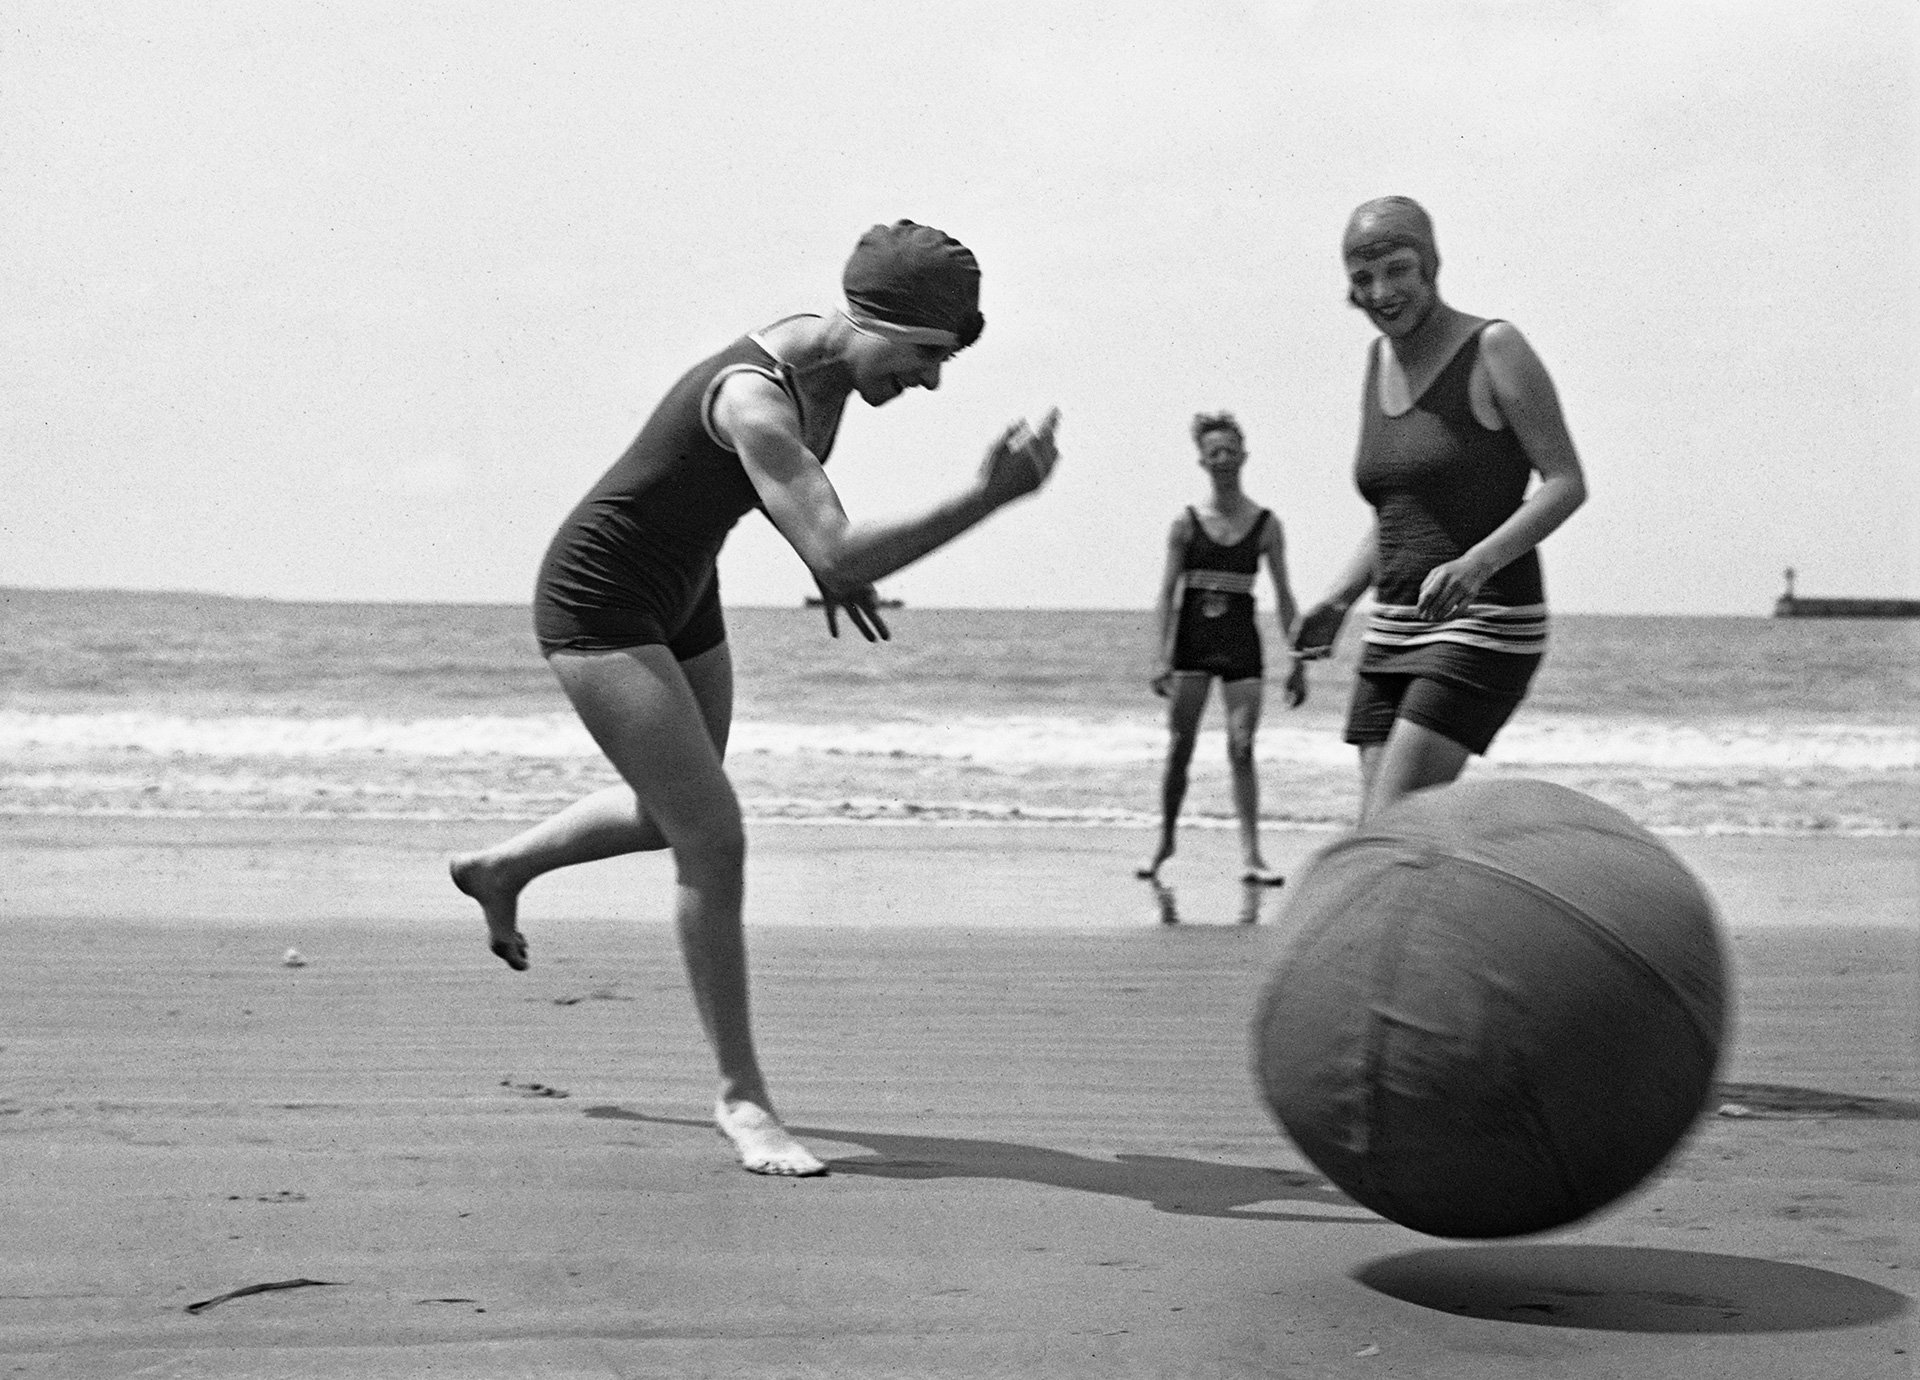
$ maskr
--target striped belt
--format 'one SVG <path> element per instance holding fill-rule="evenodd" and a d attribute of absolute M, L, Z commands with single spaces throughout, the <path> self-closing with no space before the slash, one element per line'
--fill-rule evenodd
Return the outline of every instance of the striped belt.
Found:
<path fill-rule="evenodd" d="M 1409 647 L 1438 643 L 1454 643 L 1491 651 L 1520 654 L 1542 654 L 1548 637 L 1546 605 L 1508 606 L 1472 603 L 1461 614 L 1437 622 L 1416 617 L 1415 606 L 1380 605 L 1372 613 L 1364 641 L 1382 647 Z"/>
<path fill-rule="evenodd" d="M 1183 582 L 1185 588 L 1205 590 L 1233 594 L 1253 594 L 1255 575 L 1206 569 L 1184 571 Z"/>

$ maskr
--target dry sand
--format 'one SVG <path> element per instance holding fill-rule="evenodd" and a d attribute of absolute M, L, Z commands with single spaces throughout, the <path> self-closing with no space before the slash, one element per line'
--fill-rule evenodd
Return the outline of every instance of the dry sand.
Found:
<path fill-rule="evenodd" d="M 835 1171 L 818 1182 L 769 1181 L 738 1172 L 704 1119 L 711 1079 L 664 918 L 663 859 L 620 860 L 542 882 L 527 898 L 535 971 L 516 976 L 486 954 L 478 922 L 444 883 L 442 856 L 493 831 L 453 825 L 0 819 L 0 905 L 8 942 L 0 979 L 0 1376 L 1084 1376 L 1703 1377 L 1834 1380 L 1912 1373 L 1916 1130 L 1915 1103 L 1916 857 L 1910 841 L 1863 839 L 1681 839 L 1675 843 L 1720 898 L 1731 932 L 1740 1007 L 1725 1077 L 1759 1116 L 1714 1116 L 1648 1188 L 1585 1225 L 1516 1244 L 1440 1243 L 1384 1222 L 1334 1192 L 1273 1127 L 1247 1074 L 1247 1014 L 1287 934 L 1281 898 L 1269 894 L 1246 926 L 1227 834 L 1190 831 L 1164 898 L 1127 876 L 1148 838 L 1140 831 L 757 825 L 750 906 L 762 1044 L 782 1110 Z M 1328 835 L 1272 833 L 1269 860 L 1292 869 Z M 257 1283 L 318 1282 L 187 1308 Z M 1830 1094 L 1797 1105 L 1780 1087 Z"/>

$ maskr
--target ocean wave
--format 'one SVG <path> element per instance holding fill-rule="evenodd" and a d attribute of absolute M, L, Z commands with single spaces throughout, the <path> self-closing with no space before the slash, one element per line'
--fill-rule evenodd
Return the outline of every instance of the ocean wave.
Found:
<path fill-rule="evenodd" d="M 433 758 L 495 755 L 548 758 L 597 756 L 599 751 L 578 721 L 569 715 L 469 716 L 399 720 L 357 716 L 308 718 L 256 715 L 193 717 L 130 711 L 89 714 L 37 714 L 0 710 L 0 758 L 34 752 L 77 754 L 119 752 L 165 756 L 290 758 L 382 754 Z"/>
<path fill-rule="evenodd" d="M 1697 769 L 1832 767 L 1855 771 L 1910 770 L 1920 767 L 1920 729 L 1891 725 L 1783 724 L 1748 722 L 1665 724 L 1534 717 L 1504 729 L 1488 759 L 1511 765 L 1622 767 Z"/>
<path fill-rule="evenodd" d="M 744 819 L 755 824 L 833 824 L 917 827 L 1158 828 L 1158 817 L 1147 813 L 1096 808 L 1050 808 L 980 802 L 915 802 L 873 799 L 818 800 L 744 797 L 741 802 Z M 274 809 L 206 803 L 190 806 L 113 802 L 50 802 L 22 807 L 0 800 L 0 816 L 96 819 L 302 820 L 319 823 L 348 820 L 435 824 L 495 821 L 515 823 L 542 816 L 515 807 L 533 802 L 509 802 L 506 808 L 487 815 L 459 806 L 383 803 L 362 808 L 341 808 L 338 803 L 288 802 Z M 1671 837 L 1810 837 L 1911 839 L 1920 836 L 1920 830 L 1906 824 L 1876 820 L 1713 821 L 1685 823 L 1649 819 L 1641 822 L 1652 834 Z M 1351 826 L 1346 819 L 1305 819 L 1266 815 L 1261 820 L 1262 831 L 1339 832 Z M 1190 811 L 1182 814 L 1181 829 L 1238 830 L 1233 815 Z"/>
<path fill-rule="evenodd" d="M 412 718 L 263 716 L 197 717 L 148 713 L 52 714 L 0 711 L 0 760 L 71 760 L 101 755 L 148 754 L 157 757 L 319 759 L 344 757 L 592 759 L 600 753 L 582 726 L 570 714 Z M 1734 722 L 1684 723 L 1534 715 L 1508 726 L 1488 760 L 1507 766 L 1644 768 L 1648 770 L 1836 768 L 1863 773 L 1920 769 L 1920 729 L 1907 725 Z M 1091 767 L 1157 762 L 1165 753 L 1166 732 L 1157 719 L 1103 720 L 1045 716 L 962 717 L 943 722 L 799 723 L 748 721 L 735 724 L 729 750 L 737 755 L 972 762 L 990 766 Z M 1258 754 L 1263 763 L 1348 767 L 1353 755 L 1334 728 L 1269 724 L 1260 732 Z M 1224 747 L 1224 733 L 1214 728 L 1201 734 L 1201 751 L 1214 756 Z"/>

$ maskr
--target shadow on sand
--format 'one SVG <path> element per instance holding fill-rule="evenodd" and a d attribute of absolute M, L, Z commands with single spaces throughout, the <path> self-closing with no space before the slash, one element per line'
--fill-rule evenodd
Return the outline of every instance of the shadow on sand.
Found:
<path fill-rule="evenodd" d="M 1385 1220 L 1359 1208 L 1317 1174 L 1154 1155 L 1124 1154 L 1108 1159 L 1088 1157 L 1036 1146 L 997 1141 L 794 1126 L 794 1134 L 812 1143 L 835 1142 L 866 1147 L 870 1156 L 826 1156 L 832 1173 L 896 1179 L 1005 1179 L 1135 1200 L 1167 1213 L 1245 1221 L 1302 1222 L 1387 1226 Z M 710 1121 L 649 1115 L 614 1106 L 594 1106 L 584 1112 L 590 1118 L 713 1131 Z M 1244 1210 L 1252 1205 L 1288 1201 L 1313 1205 L 1318 1211 Z"/>
<path fill-rule="evenodd" d="M 1727 1334 L 1806 1331 L 1866 1325 L 1894 1318 L 1913 1306 L 1907 1296 L 1858 1278 L 1801 1265 L 1727 1255 L 1663 1249 L 1571 1244 L 1452 1247 L 1406 1253 L 1370 1263 L 1352 1272 L 1358 1282 L 1397 1299 L 1450 1314 L 1489 1320 L 1624 1332 Z"/>

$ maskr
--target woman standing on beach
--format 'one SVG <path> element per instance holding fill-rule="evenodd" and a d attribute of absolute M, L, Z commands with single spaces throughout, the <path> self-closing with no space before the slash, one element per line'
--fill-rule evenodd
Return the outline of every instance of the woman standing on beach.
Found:
<path fill-rule="evenodd" d="M 1241 476 L 1247 457 L 1242 430 L 1231 412 L 1196 415 L 1190 430 L 1210 486 L 1207 500 L 1185 509 L 1172 523 L 1159 595 L 1160 668 L 1151 685 L 1167 700 L 1170 740 L 1161 789 L 1162 826 L 1154 855 L 1135 874 L 1151 881 L 1175 851 L 1178 816 L 1183 803 L 1200 720 L 1214 678 L 1219 678 L 1226 720 L 1228 753 L 1243 861 L 1243 882 L 1277 886 L 1285 880 L 1264 863 L 1258 836 L 1258 781 L 1253 745 L 1262 706 L 1264 662 L 1255 620 L 1255 582 L 1263 556 L 1274 587 L 1283 643 L 1298 613 L 1287 577 L 1281 522 L 1242 491 Z M 1289 707 L 1298 707 L 1308 696 L 1303 666 L 1293 657 L 1285 686 Z"/>
<path fill-rule="evenodd" d="M 991 446 L 975 482 L 957 496 L 915 516 L 883 521 L 850 521 L 823 470 L 850 395 L 877 407 L 915 387 L 937 389 L 945 362 L 980 336 L 979 269 L 971 251 L 940 231 L 905 220 L 864 234 L 844 270 L 845 307 L 830 314 L 788 317 L 741 338 L 687 372 L 660 403 L 631 446 L 563 523 L 540 569 L 534 611 L 539 645 L 582 721 L 624 779 L 498 845 L 451 861 L 453 883 L 481 904 L 494 953 L 516 971 L 528 968 L 527 945 L 517 926 L 517 897 L 532 879 L 560 867 L 640 851 L 672 849 L 677 872 L 676 925 L 697 1009 L 721 1071 L 715 1122 L 753 1173 L 805 1176 L 825 1173 L 825 1165 L 789 1135 L 776 1117 L 751 1036 L 742 912 L 745 841 L 741 811 L 722 763 L 732 714 L 732 671 L 714 563 L 727 533 L 745 512 L 760 507 L 805 562 L 820 586 L 833 633 L 839 607 L 869 640 L 889 635 L 877 612 L 872 584 L 950 541 L 1003 505 L 1038 490 L 1056 462 L 1053 413 L 1035 431 L 1018 422 Z"/>
<path fill-rule="evenodd" d="M 1380 332 L 1368 356 L 1355 482 L 1375 512 L 1374 524 L 1328 595 L 1302 618 L 1294 644 L 1303 657 L 1327 655 L 1350 606 L 1371 587 L 1378 602 L 1367 628 L 1344 738 L 1360 752 L 1362 822 L 1411 791 L 1457 780 L 1470 755 L 1483 754 L 1522 699 L 1544 651 L 1548 623 L 1537 546 L 1585 501 L 1584 476 L 1547 370 L 1519 331 L 1506 322 L 1470 316 L 1442 302 L 1437 290 L 1438 254 L 1430 217 L 1408 197 L 1384 197 L 1361 205 L 1351 216 L 1341 243 L 1350 300 Z"/>

